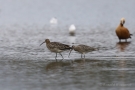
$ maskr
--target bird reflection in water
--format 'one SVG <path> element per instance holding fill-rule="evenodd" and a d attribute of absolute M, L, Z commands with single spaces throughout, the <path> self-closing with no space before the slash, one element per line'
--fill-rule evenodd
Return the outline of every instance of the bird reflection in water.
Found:
<path fill-rule="evenodd" d="M 60 69 L 60 68 L 64 68 L 65 67 L 69 69 L 70 68 L 71 69 L 73 65 L 73 64 L 78 63 L 82 64 L 82 66 L 85 62 L 85 59 L 74 59 L 76 60 L 72 60 L 62 61 L 63 60 L 60 61 L 50 60 L 46 66 L 47 67 L 45 67 L 47 71 L 50 70 L 51 70 L 55 71 L 56 69 L 56 71 Z"/>
<path fill-rule="evenodd" d="M 115 45 L 118 47 L 118 50 L 119 48 L 121 52 L 124 52 L 127 47 L 128 47 L 131 42 L 119 42 Z"/>
<path fill-rule="evenodd" d="M 71 65 L 71 62 L 69 61 L 52 61 L 48 63 L 46 67 L 47 72 L 49 70 L 57 70 L 61 68 L 62 67 L 66 67 L 67 65 L 67 67 Z"/>

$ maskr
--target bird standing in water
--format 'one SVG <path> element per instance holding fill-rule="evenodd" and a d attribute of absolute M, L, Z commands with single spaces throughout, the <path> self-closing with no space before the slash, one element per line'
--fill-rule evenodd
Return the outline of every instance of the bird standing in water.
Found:
<path fill-rule="evenodd" d="M 74 24 L 72 24 L 71 26 L 70 24 L 69 30 L 69 34 L 72 36 L 76 35 L 75 34 L 75 32 L 76 28 Z"/>
<path fill-rule="evenodd" d="M 79 53 L 81 54 L 81 59 L 83 54 L 85 59 L 85 54 L 92 51 L 95 51 L 96 49 L 92 47 L 85 45 L 81 45 L 83 44 L 79 45 L 76 45 L 78 46 L 73 45 L 71 51 L 70 49 L 69 57 L 70 55 L 70 54 L 73 49 Z"/>
<path fill-rule="evenodd" d="M 57 24 L 58 22 L 58 20 L 54 17 L 50 20 L 50 24 Z"/>
<path fill-rule="evenodd" d="M 131 35 L 128 29 L 124 27 L 125 19 L 123 17 L 120 21 L 120 23 L 116 30 L 116 35 L 118 36 L 119 40 L 120 43 L 121 41 L 121 39 L 125 39 L 126 43 L 127 41 L 128 40 L 126 39 L 131 38 L 132 34 Z"/>
<path fill-rule="evenodd" d="M 45 41 L 44 42 L 40 44 L 40 46 L 44 43 L 46 43 L 46 47 L 52 52 L 56 53 L 55 60 L 57 57 L 57 53 L 59 53 L 62 57 L 64 59 L 61 53 L 62 52 L 66 50 L 71 50 L 69 49 L 73 48 L 68 45 L 57 42 L 50 42 L 50 40 L 49 39 L 45 39 Z"/>

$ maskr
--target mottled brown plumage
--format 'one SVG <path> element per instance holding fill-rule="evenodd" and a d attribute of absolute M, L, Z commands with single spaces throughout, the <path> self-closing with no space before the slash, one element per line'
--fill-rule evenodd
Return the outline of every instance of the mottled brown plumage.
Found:
<path fill-rule="evenodd" d="M 121 39 L 125 39 L 127 43 L 127 39 L 130 38 L 131 38 L 132 33 L 131 35 L 128 29 L 124 27 L 125 19 L 123 17 L 120 21 L 120 23 L 116 30 L 116 35 L 118 36 L 119 40 L 120 43 L 121 41 Z"/>
<path fill-rule="evenodd" d="M 72 48 L 68 45 L 57 42 L 51 42 L 49 41 L 51 40 L 47 39 L 42 43 L 41 42 L 40 46 L 44 43 L 46 43 L 47 48 L 52 52 L 56 53 L 56 55 L 55 60 L 57 57 L 57 53 L 59 53 L 62 57 L 64 59 L 61 53 L 62 52 L 66 50 L 70 50 Z"/>
<path fill-rule="evenodd" d="M 72 50 L 73 49 L 79 53 L 81 54 L 81 59 L 82 57 L 82 55 L 83 53 L 85 58 L 85 54 L 92 51 L 95 51 L 96 49 L 92 47 L 85 45 L 80 45 L 74 46 L 73 44 L 71 51 L 70 49 L 69 57 Z"/>

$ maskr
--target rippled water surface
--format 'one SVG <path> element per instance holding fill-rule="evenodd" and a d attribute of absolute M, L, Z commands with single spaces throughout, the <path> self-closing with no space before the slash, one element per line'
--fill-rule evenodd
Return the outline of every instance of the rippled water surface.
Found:
<path fill-rule="evenodd" d="M 51 0 L 28 0 L 30 1 L 25 0 L 21 1 L 17 0 L 1 0 L 0 3 L 0 44 L 0 90 L 117 90 L 121 89 L 130 90 L 135 90 L 135 26 L 135 20 L 133 19 L 135 15 L 134 9 L 135 7 L 135 0 L 103 0 L 102 2 L 99 0 L 73 0 L 66 0 L 68 1 L 58 0 L 55 1 Z M 85 59 L 81 59 L 81 55 L 73 50 L 69 58 L 68 57 L 69 51 L 62 52 L 64 59 L 63 61 L 59 54 L 57 60 L 55 60 L 55 53 L 51 53 L 46 47 L 45 45 L 39 46 L 47 37 L 52 41 L 60 42 L 71 45 L 73 44 L 71 43 L 84 44 L 88 45 L 92 47 L 99 48 L 99 50 L 94 51 L 87 54 Z M 125 43 L 124 41 L 120 43 L 115 33 L 115 29 L 119 24 L 121 17 L 125 17 L 126 21 L 125 25 L 133 35 L 131 39 L 128 39 L 128 42 Z M 70 36 L 68 29 L 71 24 L 75 24 L 76 28 L 76 32 L 74 36 Z M 50 24 L 49 21 L 52 17 L 56 17 L 58 20 L 58 24 L 54 25 Z"/>

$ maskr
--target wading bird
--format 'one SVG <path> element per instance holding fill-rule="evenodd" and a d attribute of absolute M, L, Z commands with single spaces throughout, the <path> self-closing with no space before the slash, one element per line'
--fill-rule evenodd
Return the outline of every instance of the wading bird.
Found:
<path fill-rule="evenodd" d="M 61 53 L 62 52 L 66 50 L 69 50 L 73 47 L 68 46 L 70 45 L 63 44 L 59 42 L 50 42 L 50 40 L 49 39 L 45 39 L 45 41 L 44 42 L 40 44 L 40 46 L 44 43 L 46 43 L 46 47 L 52 52 L 56 53 L 55 60 L 57 57 L 57 53 L 59 53 L 62 57 L 64 59 Z"/>
<path fill-rule="evenodd" d="M 72 24 L 71 26 L 70 24 L 69 30 L 69 34 L 72 36 L 76 35 L 75 34 L 75 32 L 76 28 L 74 24 Z"/>
<path fill-rule="evenodd" d="M 89 52 L 95 51 L 96 49 L 92 47 L 85 45 L 76 45 L 78 46 L 73 45 L 71 51 L 70 49 L 69 57 L 70 55 L 70 54 L 73 49 L 79 53 L 81 54 L 81 59 L 82 57 L 83 54 L 85 59 L 85 54 Z"/>
<path fill-rule="evenodd" d="M 50 24 L 57 24 L 58 22 L 58 20 L 54 17 L 50 20 Z"/>

